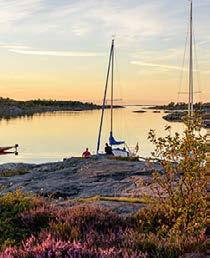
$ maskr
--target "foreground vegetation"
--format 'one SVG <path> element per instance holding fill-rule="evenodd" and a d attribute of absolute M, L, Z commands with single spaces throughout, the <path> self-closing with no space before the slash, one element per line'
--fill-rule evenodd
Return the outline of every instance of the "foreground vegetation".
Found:
<path fill-rule="evenodd" d="M 203 242 L 202 235 L 193 236 L 189 237 L 181 236 L 172 244 L 164 239 L 163 226 L 167 226 L 172 227 L 170 219 L 175 219 L 167 216 L 167 211 L 155 205 L 142 209 L 137 213 L 127 218 L 121 217 L 106 209 L 91 205 L 82 205 L 67 209 L 55 207 L 38 197 L 34 197 L 29 195 L 25 195 L 19 191 L 16 192 L 8 194 L 0 198 L 1 215 L 0 218 L 0 242 L 1 250 L 0 257 L 177 257 L 183 253 L 189 251 L 198 250 L 201 246 Z"/>
<path fill-rule="evenodd" d="M 0 257 L 103 257 L 156 257 L 168 258 L 183 257 L 188 253 L 194 253 L 198 258 L 205 249 L 205 242 L 206 198 L 205 191 L 206 187 L 205 172 L 205 138 L 200 133 L 201 124 L 199 120 L 194 121 L 188 120 L 186 129 L 183 138 L 177 133 L 172 137 L 170 126 L 166 128 L 167 136 L 158 138 L 152 129 L 149 134 L 149 139 L 155 146 L 152 159 L 158 158 L 164 169 L 164 175 L 154 171 L 153 177 L 154 185 L 154 195 L 130 200 L 134 202 L 143 201 L 148 204 L 136 213 L 126 217 L 120 216 L 91 202 L 96 200 L 107 200 L 116 201 L 116 198 L 104 197 L 98 197 L 88 200 L 80 199 L 74 207 L 59 207 L 39 197 L 30 195 L 17 191 L 0 197 Z M 117 201 L 129 201 L 126 197 Z"/>

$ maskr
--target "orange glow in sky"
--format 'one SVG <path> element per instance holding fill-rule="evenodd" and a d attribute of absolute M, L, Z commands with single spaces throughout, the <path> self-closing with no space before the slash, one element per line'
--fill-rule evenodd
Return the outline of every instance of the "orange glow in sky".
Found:
<path fill-rule="evenodd" d="M 187 96 L 178 96 L 179 88 L 186 92 L 188 85 L 188 61 L 186 57 L 183 75 L 183 80 L 180 86 L 181 71 L 189 14 L 189 5 L 188 1 L 179 0 L 175 1 L 168 0 L 160 1 L 128 0 L 122 1 L 109 0 L 105 1 L 93 0 L 82 1 L 66 0 L 55 1 L 45 0 L 25 0 L 19 1 L 3 0 L 0 12 L 0 96 L 23 100 L 36 98 L 90 101 L 100 103 L 102 98 L 112 34 L 116 37 L 115 98 L 122 98 L 126 104 L 143 104 L 166 103 L 170 101 L 187 101 Z M 196 101 L 208 101 L 210 92 L 208 88 L 210 83 L 210 42 L 209 31 L 210 27 L 209 20 L 210 4 L 209 0 L 194 1 L 194 17 L 197 52 L 200 74 L 194 69 L 195 92 L 202 88 L 203 94 L 195 96 Z"/>

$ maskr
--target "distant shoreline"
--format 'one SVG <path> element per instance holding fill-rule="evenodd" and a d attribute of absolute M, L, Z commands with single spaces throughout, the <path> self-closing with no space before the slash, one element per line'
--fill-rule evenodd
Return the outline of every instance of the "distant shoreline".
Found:
<path fill-rule="evenodd" d="M 147 109 L 163 110 L 172 111 L 187 111 L 188 109 L 188 104 L 183 102 L 177 103 L 172 102 L 166 105 L 150 105 Z M 194 109 L 197 110 L 210 110 L 210 103 L 195 103 L 194 105 Z"/>
<path fill-rule="evenodd" d="M 7 98 L 0 98 L 0 119 L 6 119 L 15 118 L 23 116 L 32 116 L 36 114 L 47 113 L 45 112 L 67 111 L 86 111 L 97 110 L 101 109 L 101 106 L 93 103 L 76 101 L 66 101 L 48 100 L 44 100 L 36 99 L 38 100 L 20 101 Z M 114 106 L 114 108 L 123 108 L 123 106 Z M 110 108 L 110 106 L 106 106 L 106 108 Z"/>
<path fill-rule="evenodd" d="M 167 105 L 156 105 L 146 106 L 145 104 L 144 110 L 155 110 L 155 112 L 162 111 L 163 111 L 167 114 L 162 117 L 162 118 L 167 121 L 172 122 L 182 122 L 184 121 L 184 117 L 187 115 L 188 105 L 188 104 L 183 102 L 177 103 L 172 102 Z M 198 112 L 202 115 L 210 112 L 210 103 L 195 103 L 194 106 L 194 110 Z M 139 111 L 134 111 L 137 113 L 142 113 L 145 111 L 141 110 Z"/>

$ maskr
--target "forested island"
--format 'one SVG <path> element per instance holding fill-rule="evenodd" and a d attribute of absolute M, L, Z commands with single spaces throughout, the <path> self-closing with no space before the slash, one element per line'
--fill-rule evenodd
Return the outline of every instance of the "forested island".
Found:
<path fill-rule="evenodd" d="M 102 108 L 100 107 L 102 106 L 98 105 L 92 103 L 76 101 L 71 101 L 49 100 L 44 100 L 38 99 L 25 101 L 21 101 L 15 100 L 8 98 L 4 98 L 0 97 L 0 118 L 6 118 L 8 119 L 13 117 L 24 116 L 30 116 L 35 114 L 36 113 L 41 113 L 59 111 L 77 111 L 94 110 Z"/>
<path fill-rule="evenodd" d="M 173 102 L 168 103 L 170 104 L 164 105 L 157 105 L 148 107 L 148 109 L 165 110 L 174 111 L 178 111 L 182 110 L 183 111 L 188 109 L 188 104 L 184 102 L 179 102 L 177 103 Z M 210 109 L 210 103 L 203 103 L 199 102 L 194 104 L 194 109 L 198 111 L 209 111 Z"/>
<path fill-rule="evenodd" d="M 149 107 L 148 109 L 160 110 L 164 110 L 164 111 L 169 114 L 163 116 L 163 119 L 168 120 L 166 121 L 182 122 L 184 117 L 187 115 L 188 105 L 187 103 L 182 102 L 174 103 L 176 102 L 171 102 L 167 105 L 158 105 Z M 199 102 L 194 104 L 194 109 L 195 111 L 200 113 L 201 114 L 205 114 L 210 112 L 210 103 L 203 103 Z"/>

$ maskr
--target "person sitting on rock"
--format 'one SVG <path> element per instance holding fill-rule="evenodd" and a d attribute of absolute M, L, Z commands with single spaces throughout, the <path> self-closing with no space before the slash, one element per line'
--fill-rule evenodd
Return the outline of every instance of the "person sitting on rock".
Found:
<path fill-rule="evenodd" d="M 86 148 L 86 150 L 82 153 L 82 157 L 85 158 L 89 158 L 91 155 L 91 153 L 90 153 L 88 148 Z"/>
<path fill-rule="evenodd" d="M 112 148 L 112 147 L 107 144 L 109 143 L 106 143 L 105 150 L 106 155 L 113 155 Z"/>

